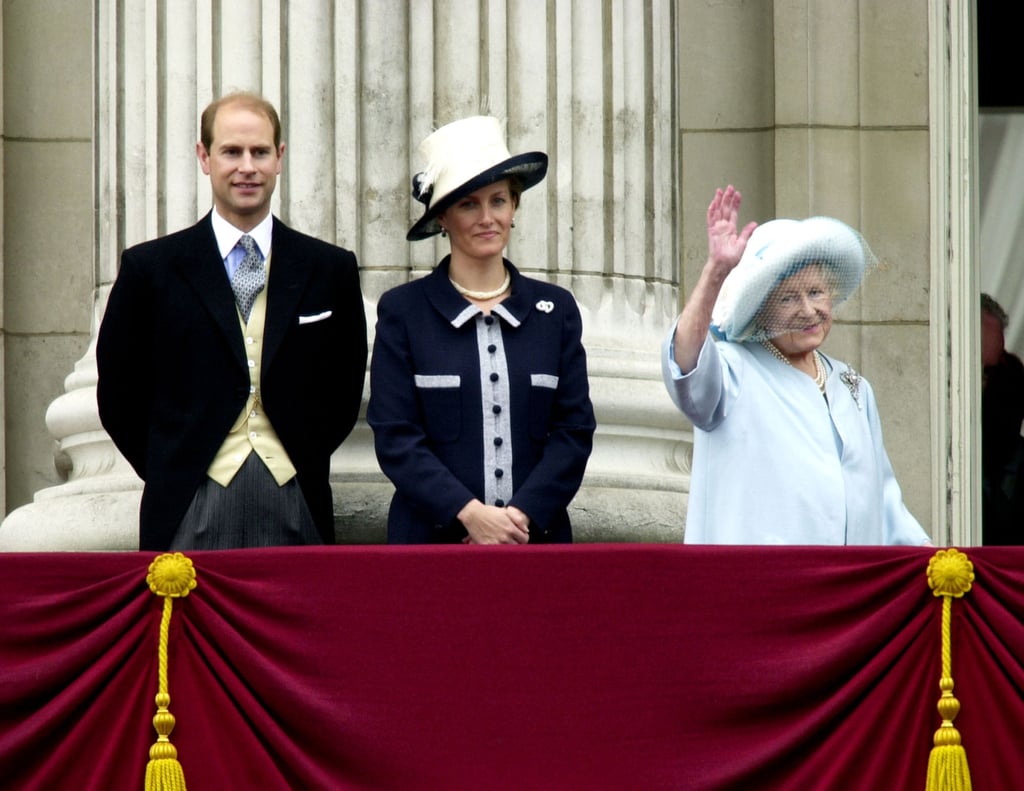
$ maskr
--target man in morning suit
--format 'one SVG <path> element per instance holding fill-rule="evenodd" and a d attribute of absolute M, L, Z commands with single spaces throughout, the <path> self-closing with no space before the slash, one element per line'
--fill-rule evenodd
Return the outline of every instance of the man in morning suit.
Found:
<path fill-rule="evenodd" d="M 197 156 L 203 172 L 210 177 L 214 208 L 193 227 L 125 249 L 97 339 L 98 411 L 105 430 L 145 483 L 140 508 L 140 550 L 216 549 L 293 544 L 334 543 L 333 500 L 329 480 L 330 456 L 355 425 L 361 400 L 367 357 L 366 327 L 356 259 L 351 252 L 297 232 L 272 215 L 269 207 L 285 149 L 278 115 L 272 104 L 253 94 L 235 92 L 211 103 L 202 114 Z"/>

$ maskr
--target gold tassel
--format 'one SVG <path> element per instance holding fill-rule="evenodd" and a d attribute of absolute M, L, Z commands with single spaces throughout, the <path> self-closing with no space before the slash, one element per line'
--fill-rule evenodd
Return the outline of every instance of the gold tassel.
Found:
<path fill-rule="evenodd" d="M 157 710 L 152 722 L 159 738 L 150 748 L 145 780 L 145 791 L 186 791 L 183 769 L 177 758 L 177 750 L 170 741 L 169 736 L 175 725 L 175 717 L 169 712 L 170 696 L 168 690 L 167 672 L 169 627 L 172 613 L 173 599 L 187 596 L 196 586 L 196 576 L 192 561 L 181 553 L 159 555 L 148 567 L 147 582 L 153 593 L 164 598 L 163 610 L 160 627 L 158 657 L 158 692 L 155 698 Z"/>
<path fill-rule="evenodd" d="M 942 675 L 939 683 L 941 694 L 937 707 L 942 720 L 940 728 L 934 734 L 933 747 L 929 758 L 926 791 L 971 791 L 971 779 L 965 750 L 961 743 L 961 735 L 952 723 L 960 710 L 960 703 L 953 695 L 954 685 L 951 668 L 951 616 L 952 598 L 962 598 L 970 589 L 974 580 L 973 565 L 964 554 L 955 549 L 938 550 L 928 564 L 928 582 L 935 596 L 943 598 L 941 632 L 941 653 Z"/>

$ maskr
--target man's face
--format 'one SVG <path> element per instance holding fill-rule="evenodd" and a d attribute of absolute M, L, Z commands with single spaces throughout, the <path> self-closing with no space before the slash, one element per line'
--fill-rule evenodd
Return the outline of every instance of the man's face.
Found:
<path fill-rule="evenodd" d="M 228 104 L 219 109 L 213 122 L 213 139 L 209 152 L 201 142 L 197 144 L 197 153 L 203 172 L 210 177 L 215 207 L 220 215 L 233 225 L 244 231 L 252 230 L 269 212 L 277 175 L 281 173 L 284 143 L 275 149 L 272 123 L 266 116 L 238 104 Z"/>
<path fill-rule="evenodd" d="M 1002 357 L 1005 345 L 1004 334 L 1002 324 L 998 317 L 983 310 L 981 314 L 981 338 L 982 366 L 987 367 L 997 365 Z"/>

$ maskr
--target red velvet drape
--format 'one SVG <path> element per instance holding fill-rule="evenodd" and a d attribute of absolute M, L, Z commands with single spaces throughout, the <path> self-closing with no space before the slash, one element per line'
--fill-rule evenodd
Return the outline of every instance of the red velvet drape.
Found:
<path fill-rule="evenodd" d="M 578 545 L 558 547 L 334 547 L 192 553 L 199 586 L 174 606 L 168 657 L 175 744 L 190 791 L 301 789 L 615 789 L 923 790 L 937 714 L 941 603 L 927 587 L 928 548 L 734 548 L 654 545 Z M 0 554 L 0 788 L 24 791 L 141 789 L 151 743 L 161 599 L 149 592 L 144 579 L 153 554 Z M 957 719 L 976 789 L 1024 788 L 1024 625 L 1024 548 L 966 549 L 976 571 L 975 587 L 953 605 L 953 678 L 962 709 Z"/>

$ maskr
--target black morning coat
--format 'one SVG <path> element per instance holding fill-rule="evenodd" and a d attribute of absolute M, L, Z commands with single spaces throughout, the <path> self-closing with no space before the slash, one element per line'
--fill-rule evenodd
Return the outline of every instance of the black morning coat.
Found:
<path fill-rule="evenodd" d="M 124 250 L 98 336 L 96 354 L 98 373 L 97 396 L 100 420 L 116 445 L 145 483 L 140 510 L 140 550 L 166 550 L 213 458 L 248 400 L 250 383 L 242 330 L 232 291 L 208 215 L 192 227 Z M 329 480 L 330 456 L 354 427 L 361 401 L 367 358 L 366 326 L 356 258 L 351 252 L 292 230 L 274 217 L 261 376 L 261 394 L 265 412 L 290 457 L 315 524 L 325 543 L 334 543 L 333 500 Z"/>
<path fill-rule="evenodd" d="M 474 319 L 453 327 L 453 323 L 471 304 L 451 286 L 448 256 L 428 276 L 393 289 L 381 296 L 371 366 L 371 394 L 366 418 L 374 431 L 377 459 L 396 488 L 388 518 L 389 543 L 440 543 L 460 541 L 466 534 L 455 514 L 474 497 L 484 501 L 484 477 L 497 471 L 483 468 L 484 444 L 495 440 L 484 436 L 483 399 L 480 378 L 480 353 Z M 510 392 L 513 493 L 508 505 L 516 506 L 531 518 L 530 543 L 572 541 L 567 507 L 580 485 L 591 450 L 596 421 L 590 399 L 580 312 L 572 294 L 564 288 L 523 276 L 506 260 L 511 276 L 511 294 L 500 305 L 519 321 L 516 327 L 493 309 L 494 320 L 500 322 L 508 370 Z M 417 387 L 416 376 L 438 382 L 460 382 L 456 387 Z"/>

